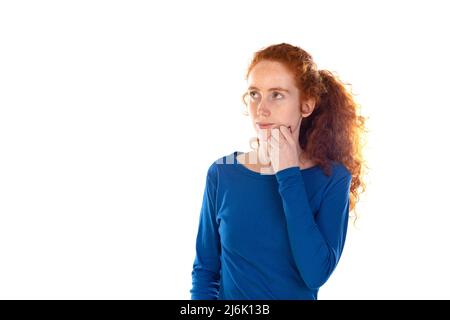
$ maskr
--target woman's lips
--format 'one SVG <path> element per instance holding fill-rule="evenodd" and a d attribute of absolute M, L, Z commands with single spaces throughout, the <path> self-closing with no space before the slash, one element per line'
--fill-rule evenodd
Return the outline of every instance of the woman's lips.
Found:
<path fill-rule="evenodd" d="M 261 129 L 271 128 L 274 124 L 273 123 L 263 124 L 258 123 L 257 126 Z"/>

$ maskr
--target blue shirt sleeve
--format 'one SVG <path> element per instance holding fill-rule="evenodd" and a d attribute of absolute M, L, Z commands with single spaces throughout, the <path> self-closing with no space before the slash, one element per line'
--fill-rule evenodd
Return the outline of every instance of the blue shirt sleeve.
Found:
<path fill-rule="evenodd" d="M 196 255 L 193 266 L 192 277 L 192 288 L 190 291 L 192 300 L 214 300 L 218 299 L 220 283 L 220 275 L 221 261 L 220 263 L 221 247 L 216 215 L 217 168 L 213 163 L 208 169 L 200 214 L 198 231 L 196 241 Z"/>
<path fill-rule="evenodd" d="M 351 174 L 347 171 L 345 175 L 337 174 L 326 188 L 319 210 L 315 216 L 311 210 L 308 199 L 300 167 L 290 167 L 277 172 L 276 177 L 279 184 L 278 190 L 281 197 L 286 220 L 289 240 L 296 266 L 306 285 L 312 289 L 317 289 L 325 283 L 336 267 L 343 250 L 347 229 L 349 206 L 349 195 L 351 179 Z"/>

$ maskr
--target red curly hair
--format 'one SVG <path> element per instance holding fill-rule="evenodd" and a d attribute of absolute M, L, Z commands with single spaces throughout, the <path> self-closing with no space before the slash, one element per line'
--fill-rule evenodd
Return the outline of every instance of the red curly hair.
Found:
<path fill-rule="evenodd" d="M 311 160 L 315 162 L 323 169 L 328 177 L 331 173 L 331 161 L 341 162 L 352 174 L 350 190 L 350 212 L 354 210 L 355 222 L 357 217 L 355 207 L 361 193 L 366 190 L 366 185 L 363 179 L 367 167 L 363 155 L 364 138 L 366 118 L 358 114 L 359 106 L 354 100 L 352 93 L 347 90 L 337 75 L 327 70 L 318 70 L 316 65 L 311 55 L 301 48 L 286 43 L 282 43 L 263 48 L 255 53 L 246 72 L 245 77 L 246 81 L 252 69 L 259 61 L 266 60 L 280 62 L 292 72 L 298 88 L 305 99 L 314 98 L 316 102 L 314 112 L 302 120 L 300 129 L 299 140 L 300 146 Z M 245 105 L 248 91 L 242 97 Z"/>

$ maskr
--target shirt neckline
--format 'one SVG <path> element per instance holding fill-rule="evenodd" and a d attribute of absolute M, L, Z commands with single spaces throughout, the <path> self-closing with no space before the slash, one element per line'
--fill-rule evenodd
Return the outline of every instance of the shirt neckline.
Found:
<path fill-rule="evenodd" d="M 252 170 L 248 168 L 244 165 L 238 161 L 237 156 L 240 154 L 245 153 L 241 151 L 235 151 L 233 154 L 233 161 L 236 165 L 236 169 L 237 168 L 242 172 L 248 175 L 261 179 L 265 179 L 267 180 L 276 178 L 276 173 L 274 174 L 262 174 L 258 172 Z M 311 171 L 320 168 L 318 164 L 308 168 L 302 169 L 299 166 L 299 169 L 302 173 L 307 171 Z"/>

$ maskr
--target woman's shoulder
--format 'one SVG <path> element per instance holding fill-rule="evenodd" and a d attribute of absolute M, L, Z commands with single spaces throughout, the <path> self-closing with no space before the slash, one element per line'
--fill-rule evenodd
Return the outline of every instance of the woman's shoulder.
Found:
<path fill-rule="evenodd" d="M 347 177 L 347 178 L 352 176 L 351 172 L 348 169 L 343 163 L 336 161 L 332 161 L 333 175 L 333 176 L 339 180 L 340 179 Z"/>
<path fill-rule="evenodd" d="M 336 161 L 332 161 L 331 163 L 332 173 L 328 180 L 326 188 L 331 188 L 338 185 L 341 186 L 349 186 L 351 183 L 352 175 L 350 171 L 348 169 L 343 163 Z"/>
<path fill-rule="evenodd" d="M 211 163 L 210 164 L 209 169 L 213 170 L 217 169 L 218 166 L 226 164 L 232 164 L 236 163 L 236 156 L 241 152 L 237 151 L 232 152 L 227 154 L 225 154 L 217 158 Z"/>
<path fill-rule="evenodd" d="M 226 164 L 235 164 L 236 162 L 236 157 L 238 153 L 239 155 L 239 151 L 235 151 L 230 153 L 221 156 L 213 160 L 210 164 L 208 168 L 208 175 L 212 175 L 217 174 L 220 169 Z"/>

